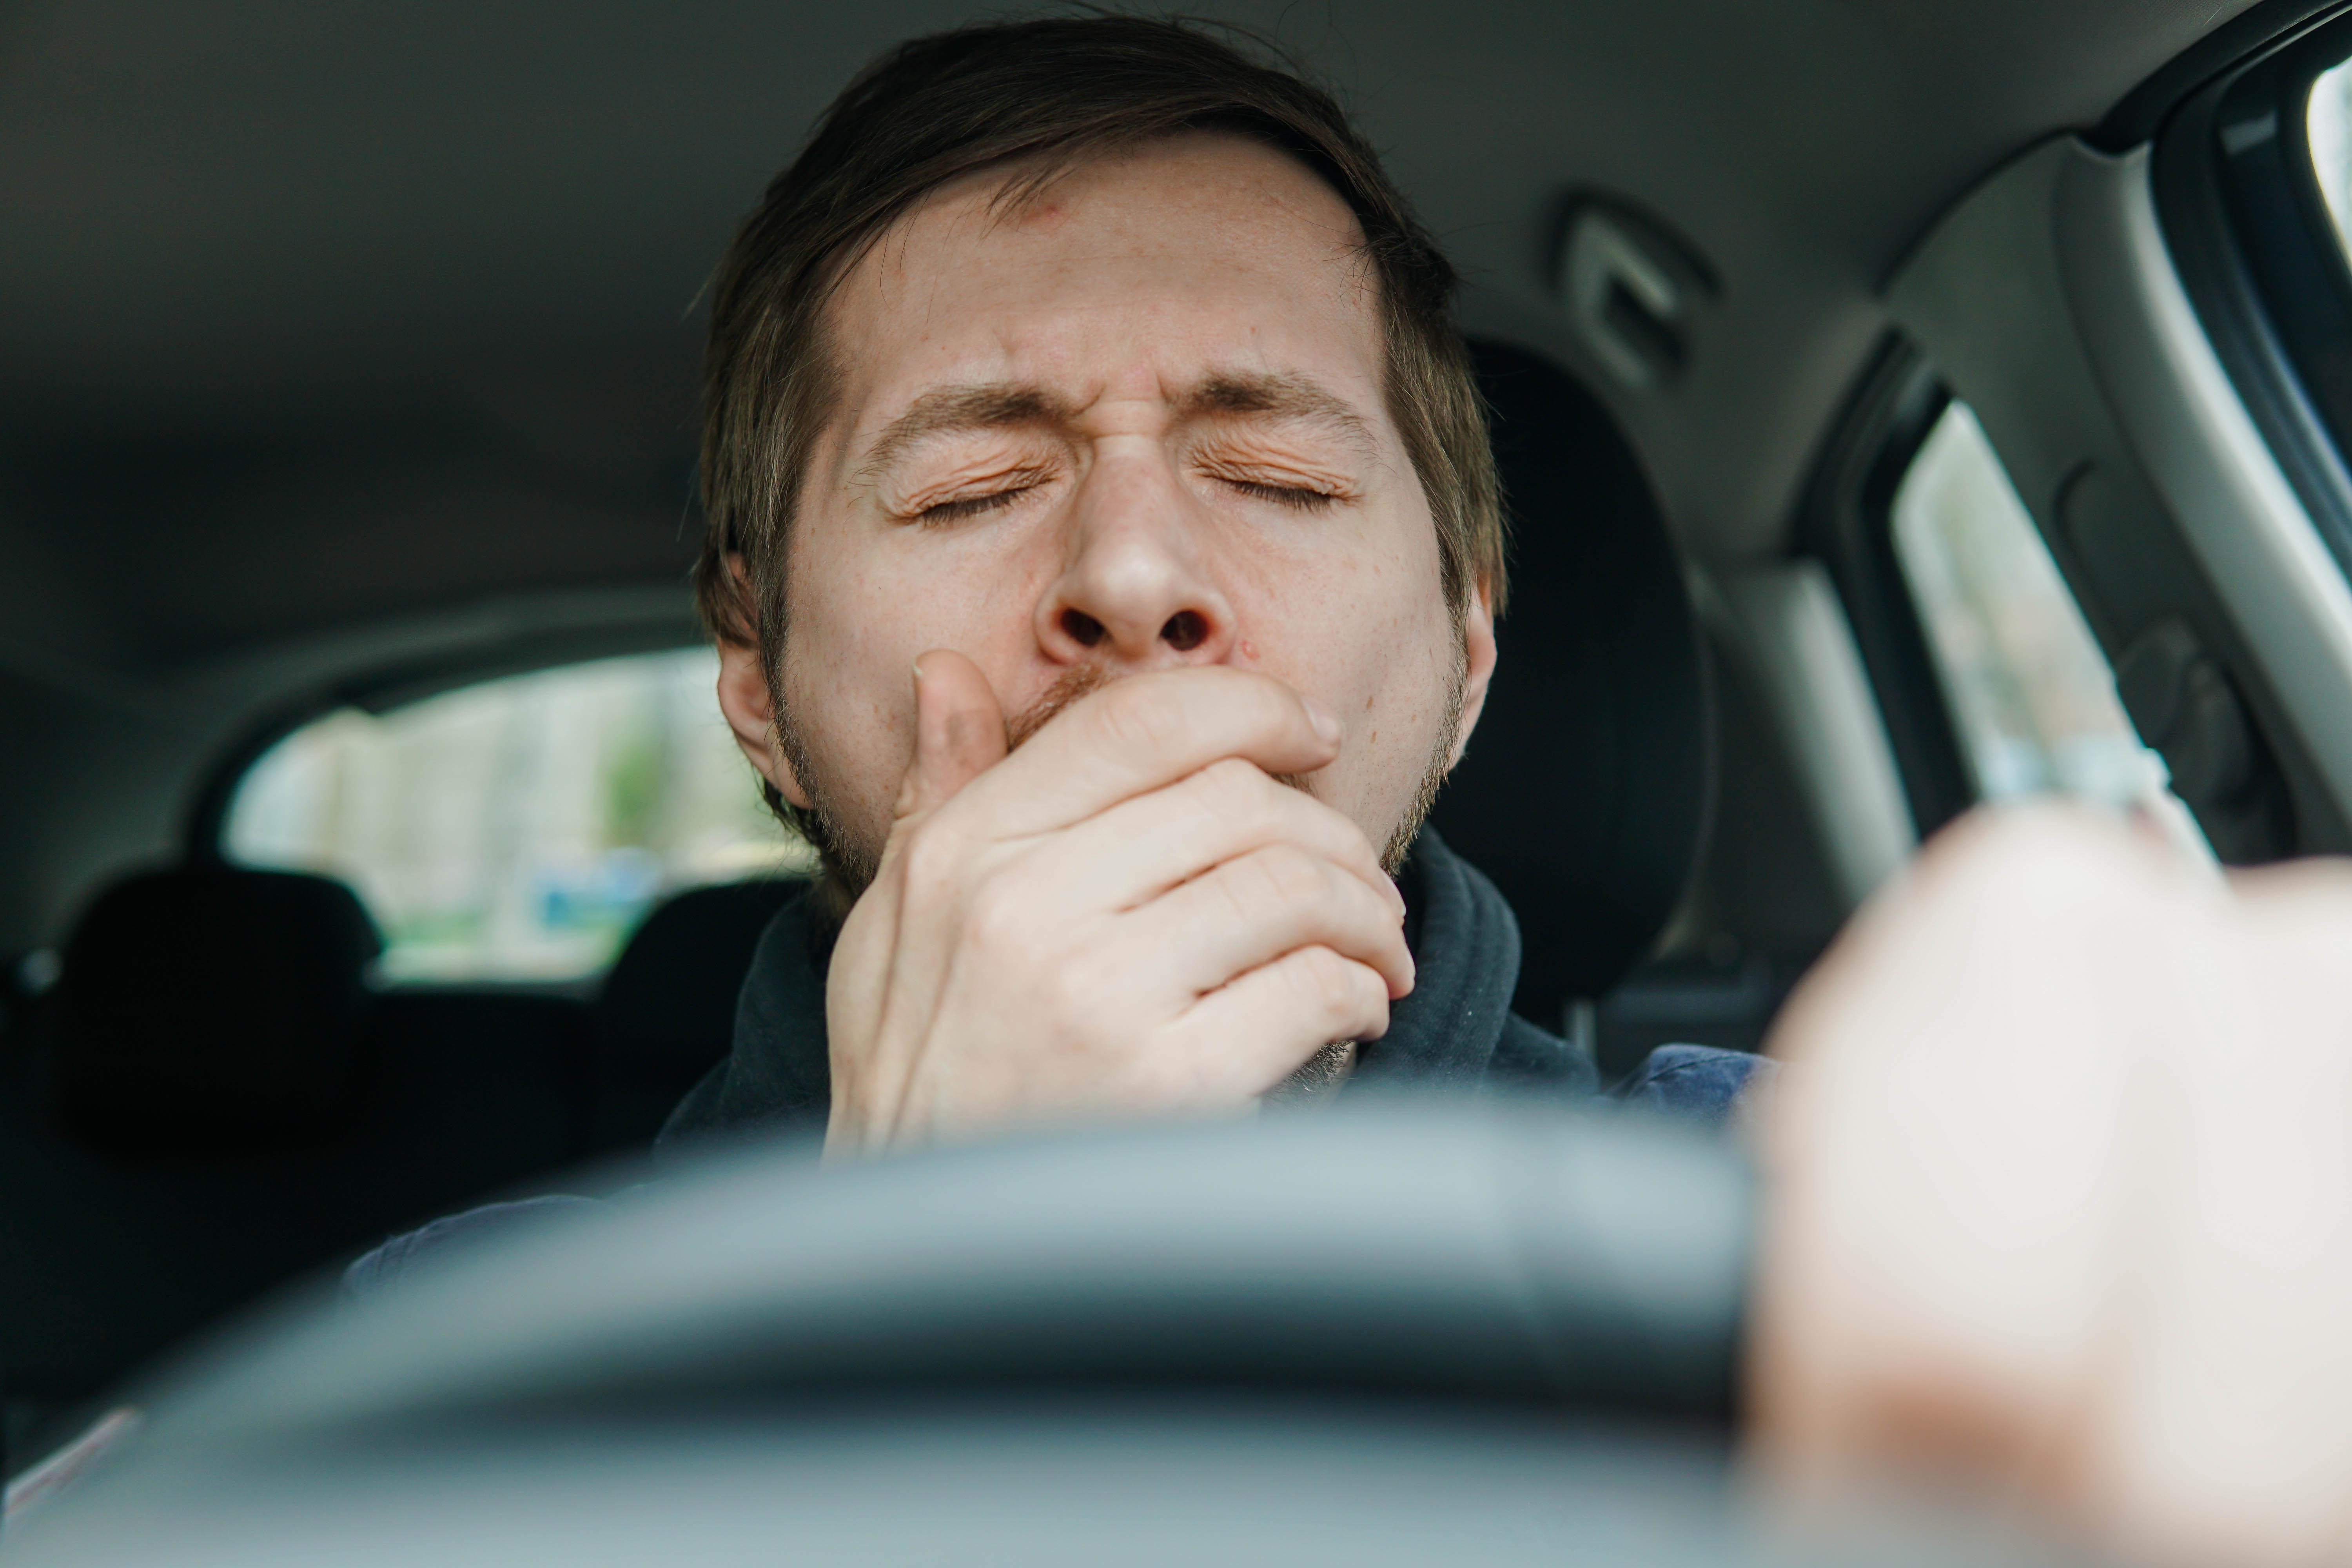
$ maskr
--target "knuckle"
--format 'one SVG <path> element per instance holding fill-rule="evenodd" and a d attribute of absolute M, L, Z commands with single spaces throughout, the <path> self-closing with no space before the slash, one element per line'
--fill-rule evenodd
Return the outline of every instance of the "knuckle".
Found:
<path fill-rule="evenodd" d="M 1376 1035 L 1386 1030 L 1387 1003 L 1385 984 L 1373 971 L 1323 946 L 1304 948 L 1291 955 L 1285 967 L 1296 991 L 1307 1026 L 1328 1038 Z"/>
<path fill-rule="evenodd" d="M 1227 915 L 1236 920 L 1247 920 L 1272 900 L 1270 884 L 1258 855 L 1255 854 L 1229 862 L 1201 880 L 1200 886 L 1223 900 Z"/>
<path fill-rule="evenodd" d="M 1289 904 L 1319 897 L 1327 889 L 1329 881 L 1321 861 L 1294 845 L 1284 843 L 1268 846 L 1254 853 L 1249 858 L 1263 880 L 1265 892 L 1275 900 Z"/>
<path fill-rule="evenodd" d="M 961 925 L 966 942 L 984 952 L 1018 951 L 1034 930 L 1034 923 L 1022 892 L 1010 877 L 1002 874 L 982 878 L 964 898 Z"/>
<path fill-rule="evenodd" d="M 1276 865 L 1276 856 L 1270 850 L 1261 848 L 1227 864 L 1216 879 L 1232 899 L 1237 911 L 1245 915 L 1281 902 L 1280 871 Z"/>
<path fill-rule="evenodd" d="M 1217 1076 L 1205 1052 L 1179 1049 L 1148 1053 L 1135 1061 L 1134 1079 L 1144 1099 L 1152 1103 L 1174 1108 L 1192 1103 L 1213 1089 Z"/>
<path fill-rule="evenodd" d="M 1192 775 L 1189 784 L 1197 804 L 1204 813 L 1219 822 L 1250 825 L 1265 810 L 1265 787 L 1271 783 L 1257 766 L 1240 758 L 1225 758 L 1210 764 Z"/>
<path fill-rule="evenodd" d="M 1076 966 L 1064 963 L 1049 966 L 1038 979 L 1035 989 L 1045 1019 L 1057 1031 L 1070 1023 L 1092 1024 L 1103 1015 L 1089 976 Z"/>
<path fill-rule="evenodd" d="M 1336 1016 L 1347 1010 L 1358 994 L 1352 972 L 1360 968 L 1327 947 L 1316 946 L 1299 950 L 1294 956 L 1293 970 L 1302 994 L 1320 1016 Z"/>
<path fill-rule="evenodd" d="M 958 836 L 936 816 L 916 826 L 907 837 L 901 859 L 903 881 L 910 899 L 925 902 L 939 896 L 960 877 L 964 848 Z"/>
<path fill-rule="evenodd" d="M 1375 1037 L 1386 1031 L 1390 1002 L 1385 981 L 1374 971 L 1360 963 L 1347 963 L 1347 994 L 1340 1015 L 1332 1021 L 1328 1031 L 1334 1037 Z"/>
<path fill-rule="evenodd" d="M 1358 877 L 1342 873 L 1336 878 L 1345 890 L 1353 917 L 1367 922 L 1370 928 L 1402 943 L 1402 929 L 1393 906 L 1384 893 Z"/>

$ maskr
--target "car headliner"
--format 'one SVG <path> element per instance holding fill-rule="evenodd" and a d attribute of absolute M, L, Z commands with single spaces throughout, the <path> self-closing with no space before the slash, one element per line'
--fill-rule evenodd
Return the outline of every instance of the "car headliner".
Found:
<path fill-rule="evenodd" d="M 325 628 L 543 589 L 676 584 L 692 547 L 688 489 L 697 289 L 736 220 L 849 71 L 892 40 L 987 13 L 972 4 L 418 5 L 57 0 L 0 26 L 0 658 L 24 676 L 155 677 Z M 1695 550 L 1732 559 L 1772 547 L 1807 453 L 1880 328 L 1874 289 L 1933 217 L 1974 181 L 2051 130 L 2093 122 L 2139 79 L 2231 13 L 2241 0 L 1667 0 L 1422 2 L 1208 6 L 1275 35 L 1342 89 L 1471 280 L 1465 321 L 1575 359 L 1545 271 L 1546 233 L 1566 189 L 1629 192 L 1687 236 L 1722 275 L 1684 385 L 1620 403 Z"/>

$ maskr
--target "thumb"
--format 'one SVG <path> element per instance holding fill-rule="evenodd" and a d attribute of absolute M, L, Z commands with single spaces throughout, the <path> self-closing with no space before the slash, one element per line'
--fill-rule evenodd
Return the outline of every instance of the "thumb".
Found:
<path fill-rule="evenodd" d="M 934 810 L 1006 754 L 1005 725 L 1001 705 L 984 675 L 969 658 L 949 649 L 935 649 L 919 656 L 915 665 L 916 742 L 914 756 L 903 783 L 895 814 L 901 820 Z"/>

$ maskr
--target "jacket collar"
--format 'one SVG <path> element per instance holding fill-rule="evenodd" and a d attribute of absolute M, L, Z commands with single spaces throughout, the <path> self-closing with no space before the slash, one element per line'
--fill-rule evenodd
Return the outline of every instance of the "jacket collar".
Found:
<path fill-rule="evenodd" d="M 1390 1031 L 1360 1047 L 1350 1085 L 1471 1089 L 1483 1080 L 1508 1015 L 1523 954 L 1517 922 L 1507 902 L 1486 877 L 1449 849 L 1433 828 L 1423 826 L 1397 880 L 1408 908 L 1406 935 L 1416 962 L 1415 990 L 1391 1005 Z"/>

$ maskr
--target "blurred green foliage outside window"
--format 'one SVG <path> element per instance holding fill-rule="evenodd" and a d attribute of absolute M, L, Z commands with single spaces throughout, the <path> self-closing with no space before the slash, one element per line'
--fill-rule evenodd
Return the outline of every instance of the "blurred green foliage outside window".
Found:
<path fill-rule="evenodd" d="M 375 715 L 346 708 L 304 726 L 277 744 L 246 774 L 227 820 L 226 849 L 243 864 L 323 872 L 350 881 L 385 929 L 387 980 L 563 981 L 600 972 L 654 901 L 687 886 L 808 870 L 814 858 L 772 818 L 715 703 L 716 657 L 699 649 L 598 661 L 478 684 Z"/>

